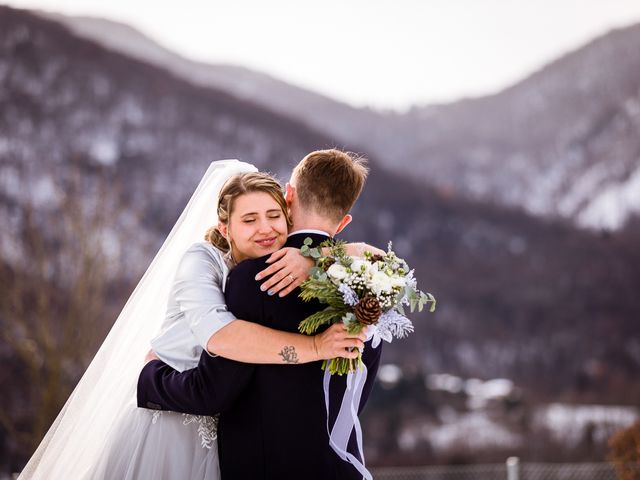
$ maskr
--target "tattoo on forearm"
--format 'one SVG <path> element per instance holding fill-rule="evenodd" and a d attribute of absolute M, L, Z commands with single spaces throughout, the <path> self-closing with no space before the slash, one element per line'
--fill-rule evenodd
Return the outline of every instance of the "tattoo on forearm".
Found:
<path fill-rule="evenodd" d="M 283 362 L 289 364 L 296 364 L 299 362 L 297 354 L 294 346 L 285 346 L 278 354 L 283 357 Z"/>

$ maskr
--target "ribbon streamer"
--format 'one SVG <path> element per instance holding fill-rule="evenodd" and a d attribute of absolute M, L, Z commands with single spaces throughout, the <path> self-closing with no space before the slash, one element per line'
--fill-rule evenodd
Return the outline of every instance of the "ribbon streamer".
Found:
<path fill-rule="evenodd" d="M 323 382 L 327 420 L 327 429 L 330 445 L 342 460 L 349 462 L 360 472 L 365 480 L 373 480 L 371 473 L 365 468 L 364 461 L 362 435 L 362 431 L 358 415 L 358 408 L 367 375 L 367 368 L 362 364 L 361 368 L 347 374 L 347 385 L 335 423 L 331 429 L 329 425 L 329 391 L 330 381 L 332 376 L 328 369 L 325 370 Z M 361 461 L 354 455 L 347 451 L 348 441 L 355 428 L 358 451 Z"/>

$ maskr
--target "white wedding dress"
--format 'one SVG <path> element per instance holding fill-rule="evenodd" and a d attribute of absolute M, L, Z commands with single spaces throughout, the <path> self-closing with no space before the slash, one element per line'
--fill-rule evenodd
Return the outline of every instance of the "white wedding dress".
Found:
<path fill-rule="evenodd" d="M 219 192 L 228 178 L 239 173 L 258 171 L 254 166 L 235 160 L 222 160 L 211 164 L 173 229 L 137 286 L 87 370 L 22 472 L 18 479 L 74 480 L 89 479 L 219 480 L 215 418 L 156 411 L 136 407 L 137 380 L 151 343 L 160 358 L 179 371 L 196 365 L 210 335 L 235 319 L 226 309 L 222 290 L 228 271 L 224 258 L 212 245 L 201 241 L 207 228 L 217 224 L 216 206 Z"/>
<path fill-rule="evenodd" d="M 138 408 L 134 398 L 128 406 L 129 412 L 120 419 L 109 434 L 109 441 L 105 447 L 105 454 L 96 466 L 88 472 L 85 478 L 95 480 L 129 480 L 146 479 L 169 480 L 216 480 L 220 478 L 217 448 L 217 418 Z M 179 265 L 173 282 L 162 332 L 151 341 L 154 352 L 167 364 L 180 371 L 196 367 L 211 335 L 236 318 L 226 308 L 223 292 L 230 260 L 209 243 L 201 242 L 193 245 L 184 255 Z"/>

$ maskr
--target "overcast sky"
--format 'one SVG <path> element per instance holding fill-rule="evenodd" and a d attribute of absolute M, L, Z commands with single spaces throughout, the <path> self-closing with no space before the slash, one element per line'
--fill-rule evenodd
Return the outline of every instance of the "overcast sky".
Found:
<path fill-rule="evenodd" d="M 321 0 L 184 0 L 177 2 L 141 0 L 14 0 L 5 3 L 15 7 L 44 9 L 69 14 L 100 16 L 127 23 L 141 30 L 165 46 L 193 59 L 216 63 L 233 63 L 262 71 L 287 81 L 328 95 L 351 104 L 403 109 L 410 105 L 452 101 L 461 97 L 491 93 L 510 85 L 563 54 L 614 28 L 640 23 L 640 0 Z"/>

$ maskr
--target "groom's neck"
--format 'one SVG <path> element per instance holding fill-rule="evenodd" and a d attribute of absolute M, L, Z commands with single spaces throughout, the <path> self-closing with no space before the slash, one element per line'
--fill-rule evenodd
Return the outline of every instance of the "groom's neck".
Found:
<path fill-rule="evenodd" d="M 307 214 L 301 214 L 297 215 L 292 215 L 293 224 L 290 232 L 294 232 L 302 230 L 318 230 L 326 232 L 331 236 L 335 235 L 337 229 L 337 225 L 333 225 L 331 221 L 319 215 Z"/>

